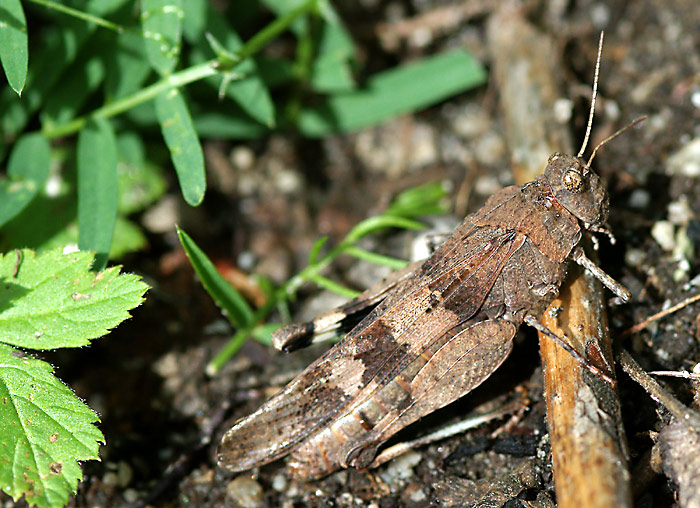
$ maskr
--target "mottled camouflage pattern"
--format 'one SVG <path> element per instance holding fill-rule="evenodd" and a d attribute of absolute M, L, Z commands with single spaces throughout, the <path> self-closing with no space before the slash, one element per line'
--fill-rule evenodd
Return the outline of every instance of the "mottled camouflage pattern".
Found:
<path fill-rule="evenodd" d="M 428 259 L 411 272 L 400 274 L 381 288 L 376 288 L 313 322 L 284 328 L 275 335 L 276 345 L 289 349 L 307 343 L 313 334 L 355 312 L 375 307 L 339 342 L 254 413 L 238 421 L 223 437 L 219 450 L 219 466 L 232 471 L 243 471 L 290 454 L 289 474 L 302 480 L 315 479 L 343 467 L 370 468 L 380 444 L 405 426 L 464 395 L 489 377 L 511 352 L 512 340 L 525 315 L 540 316 L 556 295 L 566 275 L 567 261 L 580 241 L 583 229 L 604 224 L 608 214 L 607 191 L 581 158 L 558 154 L 550 156 L 544 175 L 522 187 L 510 186 L 498 192 L 476 213 L 466 218 L 450 238 Z"/>

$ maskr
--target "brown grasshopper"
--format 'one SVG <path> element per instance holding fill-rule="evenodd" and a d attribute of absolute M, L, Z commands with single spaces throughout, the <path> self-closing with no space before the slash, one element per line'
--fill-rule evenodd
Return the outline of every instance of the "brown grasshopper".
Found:
<path fill-rule="evenodd" d="M 286 326 L 274 334 L 275 346 L 286 351 L 307 345 L 315 335 L 339 327 L 343 321 L 364 312 L 366 316 L 339 342 L 254 413 L 238 421 L 224 436 L 218 451 L 219 466 L 231 471 L 243 471 L 291 454 L 288 468 L 291 476 L 303 480 L 316 479 L 344 467 L 373 468 L 378 447 L 403 427 L 465 395 L 489 377 L 509 355 L 516 331 L 523 322 L 548 331 L 537 319 L 554 299 L 566 275 L 569 259 L 582 265 L 626 302 L 630 294 L 586 257 L 580 244 L 584 231 L 604 232 L 609 210 L 607 190 L 590 166 L 597 149 L 622 130 L 597 145 L 588 162 L 581 158 L 589 138 L 595 103 L 602 42 L 601 34 L 587 133 L 577 157 L 555 152 L 549 159 L 543 175 L 521 187 L 510 186 L 494 194 L 479 211 L 467 217 L 447 241 L 422 263 L 410 266 L 343 306 L 308 323 Z"/>

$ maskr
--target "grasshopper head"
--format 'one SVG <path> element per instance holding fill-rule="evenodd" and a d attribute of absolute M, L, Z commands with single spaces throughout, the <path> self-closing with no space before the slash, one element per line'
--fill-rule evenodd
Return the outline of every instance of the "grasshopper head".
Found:
<path fill-rule="evenodd" d="M 607 191 L 597 174 L 593 172 L 582 158 L 560 153 L 555 153 L 549 158 L 544 174 L 545 180 L 550 187 L 554 198 L 571 213 L 580 220 L 588 227 L 603 225 L 607 219 L 609 208 L 609 201 Z"/>

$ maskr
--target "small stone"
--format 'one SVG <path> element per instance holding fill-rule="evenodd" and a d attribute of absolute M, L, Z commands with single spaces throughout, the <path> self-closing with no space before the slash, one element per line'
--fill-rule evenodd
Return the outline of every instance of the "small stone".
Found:
<path fill-rule="evenodd" d="M 231 152 L 230 158 L 232 163 L 236 169 L 241 170 L 245 170 L 250 169 L 253 165 L 255 161 L 255 154 L 249 147 L 241 145 L 234 148 Z"/>
<path fill-rule="evenodd" d="M 119 480 L 118 476 L 116 472 L 108 471 L 103 475 L 102 480 L 103 485 L 107 487 L 115 487 L 119 486 Z"/>
<path fill-rule="evenodd" d="M 123 491 L 123 499 L 129 504 L 136 504 L 136 503 L 139 499 L 139 495 L 138 491 L 132 488 L 128 488 Z"/>
<path fill-rule="evenodd" d="M 657 221 L 653 226 L 651 230 L 651 235 L 654 239 L 664 250 L 669 252 L 673 251 L 675 245 L 674 230 L 673 224 L 669 221 Z"/>
<path fill-rule="evenodd" d="M 573 101 L 565 98 L 561 98 L 556 100 L 553 107 L 554 117 L 557 123 L 564 125 L 568 124 L 571 119 L 573 111 Z"/>
<path fill-rule="evenodd" d="M 226 490 L 228 498 L 242 508 L 257 508 L 263 506 L 263 489 L 259 483 L 249 476 L 243 475 L 237 477 L 228 484 Z"/>
<path fill-rule="evenodd" d="M 650 195 L 648 191 L 644 189 L 635 189 L 630 195 L 628 202 L 629 206 L 636 209 L 642 209 L 647 208 L 649 204 L 651 199 Z"/>
<path fill-rule="evenodd" d="M 689 208 L 687 197 L 683 196 L 681 198 L 668 204 L 668 220 L 673 224 L 679 226 L 687 226 L 690 221 L 695 217 L 695 213 Z"/>
<path fill-rule="evenodd" d="M 117 474 L 118 478 L 119 486 L 123 488 L 130 484 L 133 478 L 133 470 L 129 464 L 123 461 L 118 462 Z"/>
<path fill-rule="evenodd" d="M 682 175 L 690 177 L 700 177 L 700 137 L 696 137 L 681 148 L 669 157 L 666 162 L 666 166 L 667 174 L 674 175 Z"/>
<path fill-rule="evenodd" d="M 387 484 L 392 485 L 398 480 L 405 480 L 411 478 L 413 474 L 413 469 L 423 458 L 421 454 L 415 451 L 408 451 L 395 459 L 391 462 L 384 472 L 380 474 L 381 477 Z"/>

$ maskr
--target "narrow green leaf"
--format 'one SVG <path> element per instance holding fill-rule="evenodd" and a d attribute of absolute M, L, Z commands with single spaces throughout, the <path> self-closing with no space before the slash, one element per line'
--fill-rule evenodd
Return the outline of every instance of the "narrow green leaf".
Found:
<path fill-rule="evenodd" d="M 370 79 L 365 88 L 354 92 L 338 94 L 330 97 L 325 103 L 317 107 L 303 110 L 299 118 L 299 129 L 307 136 L 320 137 L 336 131 L 346 132 L 355 131 L 365 127 L 385 121 L 392 117 L 425 108 L 455 94 L 483 84 L 487 76 L 481 64 L 464 50 L 454 50 L 430 57 L 418 62 L 409 64 L 377 74 Z"/>
<path fill-rule="evenodd" d="M 183 0 L 142 0 L 142 8 L 141 19 L 144 38 L 146 42 L 146 52 L 153 68 L 161 75 L 167 75 L 171 73 L 177 64 L 181 47 L 182 21 L 184 16 L 183 5 Z"/>
<path fill-rule="evenodd" d="M 318 51 L 311 70 L 311 86 L 316 92 L 327 93 L 347 92 L 355 89 L 355 83 L 352 74 L 351 64 L 354 57 L 355 49 L 351 38 L 335 15 L 330 21 L 327 15 L 321 28 L 321 33 L 318 43 Z"/>
<path fill-rule="evenodd" d="M 138 91 L 142 86 L 152 69 L 146 56 L 145 41 L 138 33 L 127 31 L 118 36 L 115 43 L 116 47 L 106 55 L 108 68 L 105 84 L 106 94 L 112 100 L 121 98 Z"/>
<path fill-rule="evenodd" d="M 128 253 L 142 250 L 149 244 L 143 232 L 139 226 L 125 218 L 118 216 L 115 225 L 114 233 L 111 246 L 109 253 L 109 259 L 118 260 Z"/>
<path fill-rule="evenodd" d="M 144 142 L 135 132 L 124 132 L 117 137 L 117 142 L 119 158 L 118 167 L 119 189 L 119 203 L 118 212 L 125 215 L 140 211 L 156 201 L 167 191 L 167 184 L 160 166 L 155 165 L 146 158 Z"/>
<path fill-rule="evenodd" d="M 229 102 L 221 104 L 217 111 L 205 111 L 194 113 L 194 126 L 197 133 L 204 138 L 245 140 L 254 139 L 259 139 L 269 134 L 270 130 L 259 123 L 254 121 L 241 111 L 241 109 L 235 104 Z"/>
<path fill-rule="evenodd" d="M 105 119 L 92 120 L 81 132 L 78 139 L 77 154 L 78 224 L 79 234 L 78 245 L 82 251 L 96 251 L 95 268 L 98 271 L 106 266 L 115 226 L 118 202 L 117 152 L 115 135 L 109 122 Z"/>
<path fill-rule="evenodd" d="M 192 122 L 187 106 L 179 90 L 171 89 L 158 95 L 155 100 L 156 114 L 166 143 L 170 152 L 172 160 L 185 201 L 192 206 L 197 206 L 202 202 L 206 188 L 206 181 L 203 152 Z"/>
<path fill-rule="evenodd" d="M 75 252 L 63 255 L 60 248 L 38 255 L 24 248 L 18 255 L 16 250 L 0 256 L 0 278 L 4 281 L 0 288 L 0 327 L 3 331 L 1 341 L 19 347 L 46 350 L 87 345 L 91 339 L 102 336 L 130 316 L 128 311 L 142 303 L 144 294 L 148 287 L 137 275 L 119 273 L 120 267 L 111 267 L 98 273 L 89 270 L 95 255 L 87 252 Z"/>
<path fill-rule="evenodd" d="M 251 331 L 251 335 L 258 341 L 263 344 L 267 346 L 272 346 L 272 333 L 281 327 L 281 323 L 266 323 L 257 326 Z"/>
<path fill-rule="evenodd" d="M 312 275 L 309 279 L 321 287 L 332 292 L 345 297 L 349 298 L 353 298 L 357 296 L 359 292 L 346 287 L 328 278 L 318 274 Z"/>
<path fill-rule="evenodd" d="M 400 193 L 391 203 L 388 208 L 384 211 L 384 215 L 400 216 L 410 218 L 429 215 L 442 214 L 447 212 L 448 205 L 447 200 L 448 190 L 443 182 L 431 182 L 426 184 L 410 188 Z"/>
<path fill-rule="evenodd" d="M 211 51 L 226 64 L 236 52 L 243 46 L 243 42 L 236 32 L 228 25 L 225 18 L 217 13 L 209 2 L 187 1 L 185 7 L 184 33 L 187 39 L 201 50 L 201 60 Z M 224 85 L 224 94 L 234 100 L 247 115 L 269 128 L 275 127 L 275 114 L 274 103 L 265 84 L 259 76 L 255 60 L 248 58 L 220 76 L 209 78 L 205 81 L 213 86 L 220 87 L 222 79 L 236 77 Z"/>
<path fill-rule="evenodd" d="M 105 64 L 99 55 L 92 55 L 87 58 L 75 62 L 65 73 L 65 79 L 61 80 L 51 91 L 41 112 L 42 125 L 49 129 L 52 125 L 67 122 L 75 117 L 91 95 L 103 81 L 105 73 Z"/>
<path fill-rule="evenodd" d="M 44 136 L 39 133 L 33 133 L 22 136 L 14 146 L 9 159 L 7 172 L 9 180 L 0 182 L 0 227 L 19 214 L 34 198 L 44 185 L 49 172 L 51 151 L 49 143 Z"/>
<path fill-rule="evenodd" d="M 5 0 L 0 11 L 0 59 L 9 84 L 17 94 L 21 95 L 26 80 L 28 65 L 28 42 L 26 20 L 20 0 Z"/>
<path fill-rule="evenodd" d="M 422 223 L 402 217 L 379 215 L 380 216 L 371 217 L 360 222 L 350 231 L 346 237 L 345 242 L 352 243 L 373 232 L 389 228 L 397 228 L 418 230 L 425 227 Z"/>
<path fill-rule="evenodd" d="M 3 491 L 17 501 L 24 495 L 28 504 L 44 507 L 57 507 L 66 505 L 70 494 L 76 492 L 78 483 L 82 478 L 82 472 L 78 461 L 99 460 L 98 449 L 100 443 L 104 443 L 104 436 L 94 424 L 99 421 L 98 416 L 65 385 L 53 375 L 53 367 L 49 364 L 26 355 L 20 351 L 4 344 L 0 344 L 0 398 L 3 402 L 0 406 L 0 432 L 3 437 L 0 441 L 0 482 Z"/>
<path fill-rule="evenodd" d="M 317 261 L 321 250 L 324 245 L 325 245 L 329 238 L 328 236 L 323 236 L 317 240 L 312 247 L 309 254 L 309 259 L 308 264 L 312 264 Z"/>
<path fill-rule="evenodd" d="M 351 245 L 344 249 L 344 253 L 365 261 L 378 265 L 386 266 L 394 270 L 400 269 L 406 266 L 409 262 L 398 258 L 388 256 L 365 250 L 353 245 Z"/>
<path fill-rule="evenodd" d="M 206 255 L 182 229 L 178 228 L 178 237 L 193 267 L 204 287 L 209 294 L 220 307 L 224 313 L 236 328 L 244 328 L 254 325 L 254 313 L 251 307 L 242 295 L 231 286 L 221 275 Z"/>

